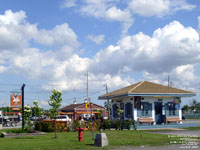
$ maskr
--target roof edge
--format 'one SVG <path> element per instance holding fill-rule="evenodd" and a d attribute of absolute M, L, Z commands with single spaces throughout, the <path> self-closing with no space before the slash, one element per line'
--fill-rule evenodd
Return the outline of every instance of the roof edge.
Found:
<path fill-rule="evenodd" d="M 116 98 L 127 96 L 168 96 L 177 97 L 175 96 L 180 97 L 187 97 L 196 96 L 196 93 L 130 93 L 128 94 L 124 94 L 112 96 L 108 96 L 102 97 L 103 96 L 98 97 L 99 100 L 103 100 L 107 99 Z"/>

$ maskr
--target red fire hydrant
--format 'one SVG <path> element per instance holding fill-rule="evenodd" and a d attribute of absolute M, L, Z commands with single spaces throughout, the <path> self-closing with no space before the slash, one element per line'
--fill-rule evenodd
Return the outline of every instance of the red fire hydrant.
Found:
<path fill-rule="evenodd" d="M 78 130 L 78 140 L 81 141 L 83 140 L 83 128 L 78 127 L 80 128 L 76 129 Z"/>

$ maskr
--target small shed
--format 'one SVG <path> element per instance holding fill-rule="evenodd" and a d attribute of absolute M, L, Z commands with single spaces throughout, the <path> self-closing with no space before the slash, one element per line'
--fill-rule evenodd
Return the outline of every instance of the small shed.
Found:
<path fill-rule="evenodd" d="M 131 85 L 117 90 L 101 96 L 100 95 L 99 99 L 110 99 L 112 102 L 112 114 L 111 118 L 113 119 L 134 120 L 140 123 L 147 123 L 158 124 L 176 122 L 182 123 L 182 112 L 180 106 L 182 97 L 186 97 L 195 96 L 196 93 L 172 87 L 154 83 L 146 81 L 142 81 Z"/>

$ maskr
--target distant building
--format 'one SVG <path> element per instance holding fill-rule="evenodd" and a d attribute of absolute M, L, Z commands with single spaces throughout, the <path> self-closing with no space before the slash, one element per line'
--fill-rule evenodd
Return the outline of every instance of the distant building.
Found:
<path fill-rule="evenodd" d="M 108 99 L 112 100 L 112 119 L 118 119 L 120 118 L 124 120 L 134 120 L 140 123 L 146 123 L 159 124 L 171 122 L 181 122 L 182 118 L 182 112 L 180 106 L 182 97 L 186 97 L 195 96 L 196 93 L 180 89 L 175 88 L 154 83 L 146 81 L 142 81 L 123 88 L 109 93 L 101 96 L 100 95 L 99 99 Z M 120 109 L 121 115 L 119 112 Z"/>
<path fill-rule="evenodd" d="M 64 114 L 68 115 L 71 119 L 79 119 L 80 115 L 82 117 L 88 118 L 92 115 L 101 113 L 100 112 L 101 109 L 103 111 L 102 116 L 107 117 L 106 109 L 103 107 L 99 105 L 92 103 L 90 103 L 90 108 L 86 108 L 86 104 L 88 103 L 83 103 L 79 104 L 75 103 L 64 107 L 60 109 L 59 110 L 59 114 Z"/>

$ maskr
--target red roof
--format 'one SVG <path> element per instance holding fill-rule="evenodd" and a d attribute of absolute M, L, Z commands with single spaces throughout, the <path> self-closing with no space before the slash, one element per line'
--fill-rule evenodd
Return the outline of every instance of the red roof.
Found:
<path fill-rule="evenodd" d="M 59 111 L 64 112 L 74 112 L 74 108 L 76 108 L 84 104 L 84 103 L 80 104 L 72 104 L 64 107 L 60 109 L 59 110 Z"/>
<path fill-rule="evenodd" d="M 85 103 L 80 103 L 82 104 L 72 104 L 64 107 L 58 110 L 60 112 L 75 112 L 75 107 L 76 109 L 81 108 L 79 109 L 85 108 Z M 105 108 L 99 105 L 92 103 L 93 108 L 100 108 L 105 109 Z"/>

